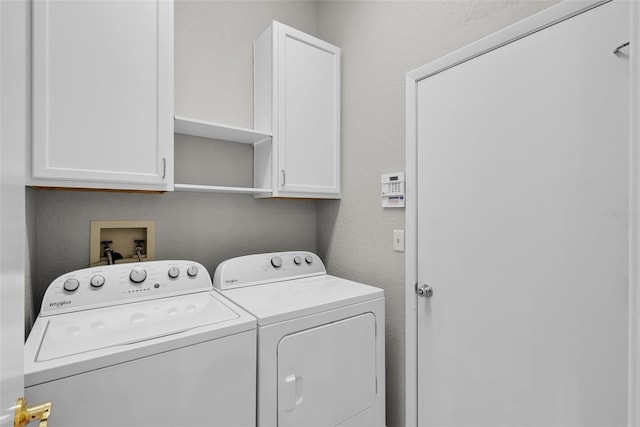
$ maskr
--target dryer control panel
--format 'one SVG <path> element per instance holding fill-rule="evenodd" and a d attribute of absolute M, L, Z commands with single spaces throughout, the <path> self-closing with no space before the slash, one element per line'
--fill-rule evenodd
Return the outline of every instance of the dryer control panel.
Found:
<path fill-rule="evenodd" d="M 213 285 L 216 289 L 225 290 L 258 285 L 279 281 L 283 281 L 326 274 L 326 269 L 321 259 L 315 254 L 311 252 L 301 251 L 296 252 L 292 251 L 249 255 L 233 258 L 222 262 L 216 269 L 214 274 Z"/>
<path fill-rule="evenodd" d="M 196 261 L 172 260 L 108 265 L 77 270 L 58 277 L 48 286 L 43 299 L 40 315 L 44 316 L 121 304 L 213 290 L 211 279 L 207 269 Z"/>

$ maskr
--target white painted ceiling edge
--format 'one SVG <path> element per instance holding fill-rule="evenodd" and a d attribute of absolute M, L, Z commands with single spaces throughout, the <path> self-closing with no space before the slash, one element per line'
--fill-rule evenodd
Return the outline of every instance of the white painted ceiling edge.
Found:
<path fill-rule="evenodd" d="M 407 73 L 406 82 L 406 237 L 405 327 L 406 339 L 406 426 L 417 426 L 418 399 L 417 352 L 417 297 L 415 291 L 417 283 L 417 207 L 416 174 L 416 126 L 416 98 L 417 84 L 421 80 L 517 40 L 605 3 L 611 0 L 587 0 L 583 1 L 565 1 L 438 59 Z M 630 242 L 630 258 L 637 261 L 630 264 L 629 289 L 629 364 L 628 427 L 640 427 L 640 258 L 640 228 L 636 222 L 632 223 Z M 630 187 L 633 212 L 640 212 L 640 61 L 640 43 L 631 43 L 631 84 L 630 127 L 631 165 L 632 181 Z M 632 40 L 640 40 L 640 4 L 632 2 L 631 24 Z"/>

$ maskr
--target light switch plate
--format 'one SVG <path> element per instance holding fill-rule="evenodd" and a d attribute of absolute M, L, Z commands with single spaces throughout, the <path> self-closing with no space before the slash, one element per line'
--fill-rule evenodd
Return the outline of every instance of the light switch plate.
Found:
<path fill-rule="evenodd" d="M 400 252 L 404 252 L 405 249 L 405 245 L 404 230 L 393 230 L 393 250 L 396 251 Z"/>

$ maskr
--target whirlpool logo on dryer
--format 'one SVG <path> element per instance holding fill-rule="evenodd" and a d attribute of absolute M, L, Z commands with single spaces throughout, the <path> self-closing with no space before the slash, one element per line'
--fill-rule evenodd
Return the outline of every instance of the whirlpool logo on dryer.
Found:
<path fill-rule="evenodd" d="M 57 301 L 51 302 L 49 303 L 49 307 L 56 308 L 60 308 L 65 305 L 70 304 L 71 304 L 71 300 L 64 300 L 62 301 Z"/>

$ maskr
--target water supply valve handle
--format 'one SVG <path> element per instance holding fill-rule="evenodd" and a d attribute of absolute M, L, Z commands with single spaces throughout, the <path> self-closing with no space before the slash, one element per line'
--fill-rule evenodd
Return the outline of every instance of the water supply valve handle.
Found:
<path fill-rule="evenodd" d="M 39 427 L 48 427 L 48 419 L 51 412 L 52 405 L 51 401 L 32 406 L 28 406 L 26 399 L 22 397 L 17 401 L 14 419 L 14 427 L 26 427 L 31 421 L 40 420 Z"/>

